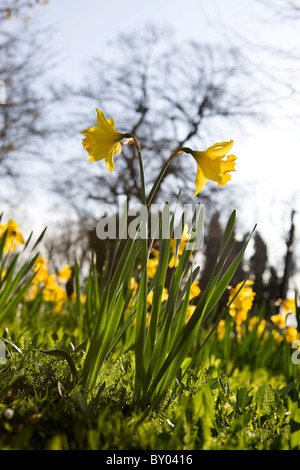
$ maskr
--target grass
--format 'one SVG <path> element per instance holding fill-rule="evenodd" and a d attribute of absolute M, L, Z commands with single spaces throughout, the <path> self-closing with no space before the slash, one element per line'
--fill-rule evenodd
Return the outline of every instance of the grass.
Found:
<path fill-rule="evenodd" d="M 64 358 L 51 356 L 40 352 L 25 334 L 21 340 L 22 354 L 12 346 L 8 349 L 10 358 L 0 369 L 1 390 L 0 395 L 0 441 L 1 449 L 24 449 L 45 450 L 49 449 L 122 450 L 188 450 L 257 449 L 261 450 L 280 449 L 299 449 L 299 434 L 298 385 L 294 382 L 288 384 L 283 370 L 279 371 L 257 368 L 251 371 L 251 363 L 239 369 L 232 363 L 226 364 L 226 369 L 232 372 L 227 376 L 222 357 L 215 356 L 212 351 L 207 351 L 200 364 L 180 382 L 176 394 L 169 393 L 156 409 L 137 412 L 133 403 L 135 366 L 134 353 L 130 351 L 116 358 L 112 355 L 107 360 L 100 373 L 94 395 L 88 404 L 80 387 L 73 385 L 72 369 Z M 79 374 L 83 360 L 82 351 L 72 351 L 70 340 L 75 340 L 61 329 L 50 337 L 46 332 L 39 335 L 38 342 L 42 348 L 51 346 L 55 349 L 69 351 Z M 13 410 L 13 417 L 7 417 L 8 410 Z"/>

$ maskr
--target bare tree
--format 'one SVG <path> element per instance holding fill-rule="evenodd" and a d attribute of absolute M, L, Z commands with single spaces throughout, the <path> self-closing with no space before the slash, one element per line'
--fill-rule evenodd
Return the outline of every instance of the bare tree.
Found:
<path fill-rule="evenodd" d="M 81 112 L 76 111 L 74 122 L 67 125 L 77 132 L 95 124 L 95 107 L 102 109 L 108 117 L 114 117 L 117 130 L 134 133 L 140 142 L 145 161 L 146 177 L 149 187 L 172 151 L 182 144 L 204 149 L 217 141 L 233 139 L 233 125 L 239 125 L 254 116 L 262 117 L 259 97 L 255 86 L 246 85 L 246 70 L 241 69 L 237 51 L 195 42 L 178 43 L 171 33 L 150 26 L 139 32 L 122 35 L 104 51 L 102 56 L 92 59 L 82 87 L 77 90 L 66 86 L 61 95 L 68 96 L 75 109 L 75 98 Z M 97 203 L 104 202 L 116 203 L 118 197 L 125 194 L 131 200 L 139 200 L 139 171 L 134 149 L 123 147 L 122 156 L 116 157 L 116 170 L 109 176 L 102 162 L 90 164 L 84 152 L 76 157 L 72 155 L 68 167 L 73 170 L 67 173 L 65 178 L 60 180 L 57 188 L 81 215 L 88 217 L 93 215 Z M 169 200 L 176 196 L 181 186 L 185 201 L 193 196 L 196 167 L 192 157 L 185 155 L 175 158 L 164 177 L 160 195 Z M 206 188 L 201 193 L 202 201 L 210 188 Z"/>
<path fill-rule="evenodd" d="M 0 22 L 6 20 L 10 20 L 16 18 L 20 19 L 24 22 L 28 22 L 30 17 L 30 13 L 32 9 L 35 5 L 47 5 L 49 2 L 46 0 L 1 0 L 0 11 Z"/>
<path fill-rule="evenodd" d="M 5 88 L 5 102 L 0 105 L 0 176 L 3 182 L 5 178 L 10 177 L 15 178 L 25 172 L 31 167 L 33 158 L 41 159 L 41 153 L 37 146 L 38 141 L 47 135 L 49 124 L 45 122 L 46 105 L 49 104 L 49 97 L 45 97 L 45 91 L 41 89 L 39 80 L 49 63 L 50 56 L 45 51 L 44 45 L 46 37 L 44 32 L 33 30 L 28 22 L 28 14 L 35 3 L 46 3 L 41 1 L 37 2 L 5 0 L 1 2 L 0 13 L 0 79 Z M 1 184 L 0 196 L 4 199 L 6 191 L 5 184 Z M 11 17 L 14 21 L 10 22 Z"/>
<path fill-rule="evenodd" d="M 300 20 L 300 4 L 298 0 L 257 0 L 260 4 L 264 6 L 273 14 L 273 19 L 275 15 L 277 18 L 291 20 Z"/>

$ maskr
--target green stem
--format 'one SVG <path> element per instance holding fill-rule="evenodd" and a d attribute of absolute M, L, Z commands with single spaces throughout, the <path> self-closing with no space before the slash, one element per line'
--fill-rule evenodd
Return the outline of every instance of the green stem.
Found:
<path fill-rule="evenodd" d="M 147 238 L 142 239 L 142 273 L 141 290 L 142 296 L 136 312 L 136 327 L 135 350 L 136 369 L 135 384 L 135 399 L 138 404 L 140 401 L 144 375 L 144 355 L 146 336 L 147 297 L 147 283 L 148 285 L 147 272 L 148 248 Z M 149 211 L 149 204 L 147 203 L 146 190 L 146 186 L 144 168 L 142 156 L 139 143 L 135 136 L 132 134 L 126 134 L 125 137 L 132 138 L 138 153 L 139 161 L 141 185 L 141 197 L 142 203 Z"/>
<path fill-rule="evenodd" d="M 165 164 L 163 167 L 154 183 L 154 184 L 149 194 L 147 199 L 147 203 L 148 207 L 149 207 L 157 190 L 166 171 L 169 165 L 171 160 L 169 159 Z"/>
<path fill-rule="evenodd" d="M 125 135 L 123 136 L 127 138 L 133 139 L 136 148 L 138 153 L 140 170 L 141 186 L 141 196 L 142 204 L 146 206 L 147 205 L 146 190 L 146 186 L 144 168 L 142 156 L 139 143 L 137 139 L 134 135 L 130 133 L 123 134 Z"/>
<path fill-rule="evenodd" d="M 148 206 L 150 205 L 157 190 L 161 182 L 164 175 L 165 175 L 166 171 L 174 157 L 179 154 L 184 152 L 186 150 L 190 150 L 186 148 L 179 148 L 172 152 L 172 153 L 167 161 L 164 165 L 155 181 L 153 186 L 148 196 L 147 201 Z"/>

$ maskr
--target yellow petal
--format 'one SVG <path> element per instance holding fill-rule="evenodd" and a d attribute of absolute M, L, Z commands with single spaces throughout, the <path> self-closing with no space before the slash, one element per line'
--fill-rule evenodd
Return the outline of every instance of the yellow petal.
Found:
<path fill-rule="evenodd" d="M 113 157 L 113 153 L 110 153 L 110 154 L 106 156 L 105 161 L 107 167 L 110 172 L 114 171 L 115 166 L 114 165 Z"/>
<path fill-rule="evenodd" d="M 203 188 L 207 182 L 208 180 L 204 176 L 201 168 L 198 164 L 197 170 L 196 181 L 195 179 L 196 189 L 194 195 L 198 194 Z"/>
<path fill-rule="evenodd" d="M 200 165 L 204 176 L 212 181 L 216 181 L 216 182 L 220 181 L 222 174 L 220 164 L 220 160 L 218 159 L 212 159 L 206 156 L 202 156 L 199 160 L 198 165 Z"/>
<path fill-rule="evenodd" d="M 16 234 L 16 238 L 15 239 L 17 243 L 24 244 L 25 242 L 25 241 L 21 232 L 19 232 Z"/>
<path fill-rule="evenodd" d="M 103 112 L 96 108 L 97 116 L 97 125 L 84 130 L 82 133 L 85 137 L 82 142 L 83 146 L 89 152 L 89 161 L 94 162 L 100 160 L 105 159 L 107 167 L 110 172 L 114 170 L 113 156 L 121 154 L 122 148 L 120 142 L 123 138 L 124 134 L 117 132 L 115 129 L 114 119 L 110 118 L 107 120 Z"/>
<path fill-rule="evenodd" d="M 210 155 L 218 158 L 222 158 L 229 152 L 233 145 L 233 140 L 229 140 L 231 141 L 225 142 L 217 143 L 212 146 L 208 148 L 206 152 L 210 154 Z"/>
<path fill-rule="evenodd" d="M 82 143 L 84 147 L 88 152 L 89 153 L 91 152 L 93 148 L 96 143 L 96 141 L 94 137 L 87 131 L 83 131 L 82 133 L 87 136 L 85 137 L 87 138 L 83 139 Z"/>
<path fill-rule="evenodd" d="M 115 155 L 119 155 L 122 151 L 122 146 L 120 142 L 117 142 L 114 146 L 113 150 L 113 154 Z"/>

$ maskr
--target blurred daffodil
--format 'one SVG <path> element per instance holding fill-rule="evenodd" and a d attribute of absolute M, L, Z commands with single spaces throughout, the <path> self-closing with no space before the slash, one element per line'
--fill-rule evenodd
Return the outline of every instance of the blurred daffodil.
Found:
<path fill-rule="evenodd" d="M 187 311 L 186 319 L 186 323 L 187 323 L 193 314 L 196 308 L 196 305 L 189 305 Z"/>
<path fill-rule="evenodd" d="M 235 170 L 235 161 L 237 158 L 233 155 L 228 155 L 227 160 L 223 160 L 230 150 L 233 144 L 233 140 L 226 142 L 216 143 L 204 151 L 195 151 L 185 147 L 179 150 L 177 154 L 184 152 L 192 155 L 197 163 L 197 173 L 195 182 L 196 188 L 194 195 L 198 194 L 203 188 L 209 179 L 210 180 L 217 182 L 219 187 L 226 184 L 231 178 L 230 172 Z"/>
<path fill-rule="evenodd" d="M 56 274 L 49 272 L 47 260 L 39 255 L 32 270 L 35 274 L 32 285 L 24 298 L 28 301 L 33 301 L 39 292 L 41 294 L 44 301 L 52 304 L 53 310 L 52 309 L 53 314 L 62 314 L 64 305 L 67 300 L 67 294 L 64 286 L 59 284 Z M 65 282 L 70 272 L 68 264 L 59 271 L 61 282 Z"/>
<path fill-rule="evenodd" d="M 38 285 L 41 283 L 45 283 L 47 280 L 49 274 L 48 269 L 48 263 L 46 259 L 40 256 L 39 256 L 36 261 L 34 267 L 34 273 L 36 273 L 34 278 L 33 281 L 34 284 Z"/>
<path fill-rule="evenodd" d="M 278 313 L 271 316 L 270 319 L 274 325 L 278 328 L 282 330 L 286 328 L 296 321 L 296 303 L 295 298 L 291 298 L 289 299 L 281 300 L 277 303 L 282 306 L 281 307 L 281 311 Z"/>
<path fill-rule="evenodd" d="M 295 341 L 299 340 L 299 334 L 298 330 L 294 327 L 291 326 L 290 328 L 289 326 L 285 332 L 285 338 L 288 343 L 292 343 Z"/>
<path fill-rule="evenodd" d="M 81 132 L 85 137 L 82 142 L 83 146 L 89 152 L 89 161 L 93 162 L 104 159 L 107 167 L 111 173 L 114 169 L 114 164 L 113 157 L 120 154 L 122 150 L 121 141 L 126 135 L 116 131 L 114 121 L 111 117 L 107 120 L 103 112 L 96 108 L 97 114 L 97 125 Z"/>
<path fill-rule="evenodd" d="M 229 286 L 229 297 L 227 305 L 229 305 L 229 311 L 230 315 L 234 318 L 235 322 L 239 325 L 245 321 L 248 313 L 252 307 L 253 302 L 255 295 L 252 289 L 253 281 L 247 280 L 241 289 L 243 282 L 237 284 L 235 288 Z"/>
<path fill-rule="evenodd" d="M 295 298 L 289 298 L 282 301 L 282 308 L 284 313 L 287 314 L 294 314 L 296 311 L 296 303 Z"/>
<path fill-rule="evenodd" d="M 71 278 L 72 272 L 72 268 L 69 266 L 71 265 L 66 265 L 59 271 L 58 276 L 60 282 L 66 282 Z"/>
<path fill-rule="evenodd" d="M 12 219 L 10 219 L 7 224 L 0 224 L 0 239 L 3 237 L 5 232 L 7 231 L 6 239 L 4 249 L 5 254 L 9 251 L 13 251 L 15 250 L 17 245 L 20 244 L 24 244 L 25 242 L 22 234 L 19 229 L 19 225 Z"/>
<path fill-rule="evenodd" d="M 266 320 L 264 319 L 260 319 L 259 316 L 251 316 L 253 317 L 249 318 L 248 327 L 249 331 L 253 331 L 254 328 L 257 327 L 257 336 L 260 337 L 265 333 L 266 325 Z"/>
<path fill-rule="evenodd" d="M 274 325 L 281 329 L 284 329 L 286 326 L 286 315 L 282 313 L 278 313 L 271 316 L 270 319 Z"/>
<path fill-rule="evenodd" d="M 152 279 L 154 276 L 158 266 L 158 258 L 154 257 L 153 258 L 149 258 L 147 266 L 147 275 L 149 279 Z"/>
<path fill-rule="evenodd" d="M 161 302 L 168 300 L 168 291 L 164 286 L 162 294 Z M 147 296 L 147 301 L 149 306 L 150 305 L 151 307 L 153 300 L 153 290 L 151 290 Z"/>
<path fill-rule="evenodd" d="M 199 286 L 199 281 L 194 281 L 191 286 L 189 299 L 191 300 L 192 299 L 200 295 L 201 290 Z"/>
<path fill-rule="evenodd" d="M 217 329 L 217 337 L 220 341 L 224 339 L 225 335 L 225 320 L 223 319 L 221 319 L 218 324 Z"/>

